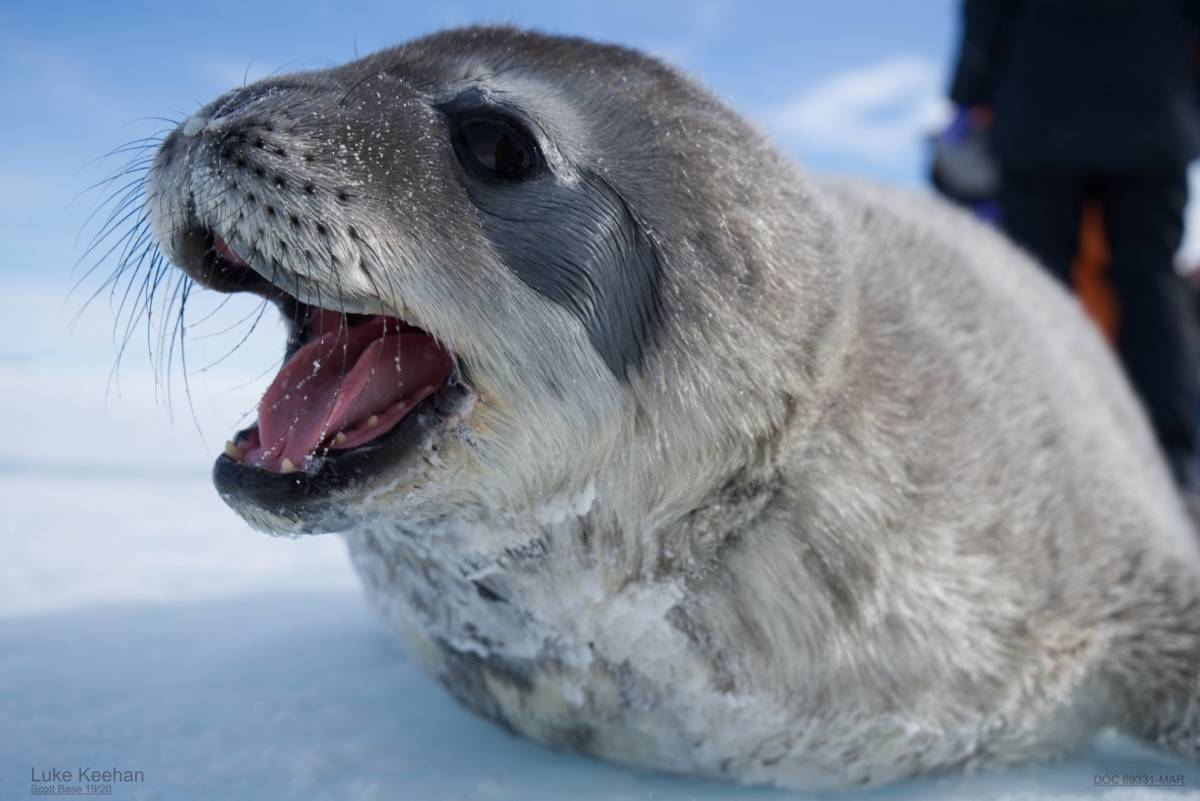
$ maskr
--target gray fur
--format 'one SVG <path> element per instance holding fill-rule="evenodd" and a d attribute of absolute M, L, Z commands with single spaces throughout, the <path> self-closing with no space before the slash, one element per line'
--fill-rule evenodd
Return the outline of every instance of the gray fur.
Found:
<path fill-rule="evenodd" d="M 361 521 L 345 534 L 366 586 L 422 662 L 473 709 L 535 739 L 630 765 L 799 787 L 874 784 L 925 773 L 1051 757 L 1079 746 L 1097 727 L 1114 724 L 1194 760 L 1200 751 L 1200 553 L 1145 422 L 1108 349 L 1072 302 L 999 235 L 928 197 L 803 174 L 730 110 L 680 74 L 634 51 L 498 27 L 442 32 L 336 69 L 277 78 L 236 92 L 201 112 L 165 144 L 150 185 L 156 235 L 171 253 L 190 210 L 253 255 L 255 269 L 313 303 L 398 314 L 437 335 L 467 366 L 478 400 L 460 424 L 431 442 L 420 472 L 336 498 Z M 518 108 L 538 131 L 550 171 L 509 216 L 463 181 L 438 106 L 467 92 Z M 267 530 L 291 530 L 287 515 L 241 506 L 242 515 Z"/>
<path fill-rule="evenodd" d="M 481 213 L 481 219 L 504 264 L 533 289 L 569 310 L 583 325 L 594 348 L 614 374 L 625 380 L 630 369 L 639 367 L 659 322 L 660 306 L 658 294 L 661 275 L 659 259 L 652 243 L 634 220 L 619 196 L 595 175 L 584 174 L 573 187 L 550 182 L 531 191 L 532 198 L 512 197 L 529 191 L 530 187 L 508 188 L 498 191 L 475 190 L 471 196 Z"/>

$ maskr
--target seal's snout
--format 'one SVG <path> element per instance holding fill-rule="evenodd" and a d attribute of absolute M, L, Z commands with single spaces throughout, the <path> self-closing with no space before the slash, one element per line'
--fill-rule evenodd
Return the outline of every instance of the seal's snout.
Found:
<path fill-rule="evenodd" d="M 149 176 L 152 228 L 167 257 L 197 280 L 210 285 L 217 276 L 200 272 L 205 260 L 195 257 L 197 242 L 206 249 L 213 232 L 246 257 L 248 263 L 268 281 L 285 284 L 291 293 L 303 295 L 341 280 L 344 298 L 360 299 L 367 292 L 354 292 L 355 275 L 345 278 L 346 266 L 360 261 L 354 239 L 370 227 L 360 196 L 350 185 L 363 183 L 348 155 L 346 144 L 322 133 L 334 92 L 319 80 L 282 79 L 235 90 L 205 106 L 181 123 L 162 143 Z"/>
<path fill-rule="evenodd" d="M 371 239 L 373 206 L 364 196 L 356 141 L 330 135 L 329 119 L 350 118 L 362 110 L 339 108 L 335 101 L 345 90 L 316 77 L 306 82 L 284 79 L 234 90 L 195 112 L 163 141 L 150 174 L 152 227 L 169 259 L 204 287 L 224 293 L 249 292 L 269 300 L 282 311 L 289 330 L 284 363 L 259 403 L 257 423 L 231 437 L 213 472 L 217 487 L 229 504 L 266 527 L 304 521 L 315 508 L 322 526 L 328 497 L 337 492 L 411 474 L 422 464 L 422 457 L 463 413 L 462 399 L 470 396 L 450 349 L 406 314 L 408 297 L 393 280 L 374 273 L 383 261 Z"/>

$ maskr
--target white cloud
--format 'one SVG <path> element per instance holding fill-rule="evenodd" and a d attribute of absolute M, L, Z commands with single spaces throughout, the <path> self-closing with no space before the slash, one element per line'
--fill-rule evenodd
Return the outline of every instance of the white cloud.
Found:
<path fill-rule="evenodd" d="M 943 73 L 939 66 L 927 58 L 910 55 L 898 55 L 882 61 L 834 74 L 810 86 L 765 114 L 763 123 L 779 137 L 805 150 L 818 150 L 852 154 L 874 161 L 885 162 L 911 155 L 912 149 L 944 116 L 947 102 L 943 97 Z"/>

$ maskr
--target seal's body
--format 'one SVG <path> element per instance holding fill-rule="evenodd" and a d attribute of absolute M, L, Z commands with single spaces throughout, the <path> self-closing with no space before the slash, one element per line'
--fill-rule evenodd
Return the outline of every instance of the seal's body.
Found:
<path fill-rule="evenodd" d="M 153 228 L 166 253 L 199 281 L 224 290 L 245 288 L 276 300 L 294 320 L 290 357 L 260 406 L 259 425 L 237 435 L 215 468 L 220 493 L 252 523 L 272 531 L 345 531 L 357 568 L 418 659 L 472 710 L 539 741 L 641 767 L 806 787 L 877 783 L 915 774 L 1040 757 L 1074 748 L 1099 726 L 1114 724 L 1195 759 L 1200 752 L 1200 553 L 1142 416 L 1105 346 L 1069 298 L 996 234 L 927 197 L 804 176 L 728 109 L 674 71 L 630 50 L 491 27 L 444 32 L 333 70 L 282 77 L 239 90 L 202 109 L 165 141 L 150 177 Z M 395 355 L 397 378 L 379 384 L 381 353 Z"/>

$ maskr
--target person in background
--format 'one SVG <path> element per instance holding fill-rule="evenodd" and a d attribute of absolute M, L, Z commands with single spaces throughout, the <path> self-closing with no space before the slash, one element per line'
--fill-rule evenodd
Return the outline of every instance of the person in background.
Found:
<path fill-rule="evenodd" d="M 944 198 L 971 211 L 976 217 L 995 225 L 1000 224 L 998 171 L 988 141 L 990 117 L 985 107 L 978 106 L 973 110 L 957 108 L 948 124 L 930 137 L 931 152 L 929 179 L 934 189 Z M 1116 342 L 1116 302 L 1106 276 L 1109 261 L 1108 248 L 1103 228 L 1102 210 L 1095 198 L 1087 197 L 1083 203 L 1077 249 L 1071 268 L 1071 284 L 1085 310 L 1112 344 Z M 1194 289 L 1200 279 L 1200 269 L 1193 266 L 1183 271 Z M 1200 294 L 1197 294 L 1197 315 L 1200 320 Z"/>
<path fill-rule="evenodd" d="M 1116 345 L 1128 376 L 1144 404 L 1174 474 L 1183 488 L 1196 489 L 1196 421 L 1200 407 L 1200 336 L 1192 307 L 1192 292 L 1174 268 L 1174 258 L 1181 241 L 1187 193 L 1186 165 L 1200 152 L 1200 109 L 1195 54 L 1200 0 L 964 0 L 961 46 L 949 96 L 956 103 L 990 119 L 989 142 L 999 165 L 1001 218 L 1004 230 L 1068 287 L 1086 198 L 1098 202 L 1110 259 L 1108 273 L 1117 301 Z"/>

